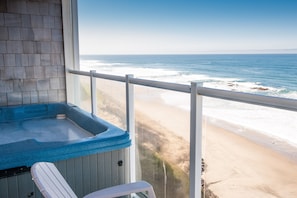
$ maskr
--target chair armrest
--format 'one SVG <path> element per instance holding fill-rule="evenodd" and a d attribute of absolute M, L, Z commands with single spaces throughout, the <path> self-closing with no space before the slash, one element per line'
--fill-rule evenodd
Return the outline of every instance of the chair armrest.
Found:
<path fill-rule="evenodd" d="M 85 196 L 83 197 L 86 198 L 93 198 L 97 197 L 104 198 L 112 198 L 127 195 L 132 194 L 130 193 L 143 192 L 148 191 L 149 195 L 148 197 L 151 198 L 155 198 L 155 194 L 152 186 L 148 183 L 144 181 L 141 181 L 137 182 L 126 184 L 119 185 L 111 187 L 96 191 Z"/>

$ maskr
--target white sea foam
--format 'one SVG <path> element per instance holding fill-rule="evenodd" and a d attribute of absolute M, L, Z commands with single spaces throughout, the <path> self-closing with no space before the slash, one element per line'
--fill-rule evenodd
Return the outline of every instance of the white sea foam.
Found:
<path fill-rule="evenodd" d="M 269 135 L 275 137 L 280 138 L 286 141 L 297 145 L 297 113 L 293 112 L 258 106 L 239 103 L 223 100 L 207 98 L 204 98 L 203 114 L 217 120 L 222 120 L 241 127 L 238 128 L 239 131 L 245 128 L 252 129 Z M 129 66 L 128 64 L 118 63 L 105 63 L 95 60 L 97 61 L 82 61 L 81 65 L 83 70 L 95 69 L 100 73 L 104 73 L 123 76 L 126 74 L 134 74 L 135 77 L 184 84 L 188 84 L 192 81 L 203 83 L 204 88 L 205 87 L 251 93 L 282 97 L 293 98 L 297 99 L 297 91 L 287 91 L 283 88 L 277 88 L 263 85 L 259 82 L 250 82 L 237 78 L 212 77 L 208 75 L 202 74 L 185 73 L 181 71 L 166 69 L 143 67 L 135 67 L 135 65 Z M 183 94 L 172 92 L 164 92 L 161 96 L 162 99 L 165 103 L 190 111 L 190 99 L 188 94 Z"/>
<path fill-rule="evenodd" d="M 204 97 L 203 100 L 203 114 L 206 116 L 218 121 L 224 121 L 232 124 L 238 127 L 231 129 L 240 132 L 240 130 L 248 129 L 260 132 L 273 137 L 282 139 L 297 146 L 297 113 L 289 111 L 276 109 L 241 103 L 223 100 L 219 99 L 215 99 Z M 161 94 L 162 100 L 169 105 L 175 106 L 183 109 L 189 111 L 190 109 L 189 95 L 185 94 L 177 94 L 173 92 L 165 92 Z"/>
<path fill-rule="evenodd" d="M 101 62 L 97 60 L 82 60 L 81 63 L 81 69 L 85 71 L 94 70 L 100 73 L 104 73 L 122 76 L 126 74 L 133 74 L 135 77 L 140 78 L 150 79 L 175 83 L 186 84 L 190 84 L 190 82 L 200 82 L 205 87 L 234 91 L 253 93 L 258 93 L 267 95 L 278 96 L 282 93 L 282 89 L 262 85 L 258 82 L 246 82 L 241 79 L 237 78 L 215 77 L 203 74 L 198 74 L 184 73 L 180 71 L 165 69 L 158 68 L 140 67 L 130 66 L 125 63 L 109 63 Z M 297 98 L 296 93 L 288 93 L 283 96 Z"/>

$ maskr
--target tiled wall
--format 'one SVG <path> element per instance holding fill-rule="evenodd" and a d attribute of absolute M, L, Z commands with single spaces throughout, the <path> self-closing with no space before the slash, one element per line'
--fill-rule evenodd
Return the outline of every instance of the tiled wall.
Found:
<path fill-rule="evenodd" d="M 61 102 L 66 101 L 65 74 L 63 46 L 62 13 L 61 0 L 0 0 L 0 106 L 27 104 L 57 102 Z"/>

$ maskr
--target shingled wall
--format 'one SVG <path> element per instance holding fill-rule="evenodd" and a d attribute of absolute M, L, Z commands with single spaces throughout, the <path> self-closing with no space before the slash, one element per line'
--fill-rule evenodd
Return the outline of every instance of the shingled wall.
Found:
<path fill-rule="evenodd" d="M 65 73 L 63 43 L 62 14 L 61 0 L 0 0 L 0 106 L 2 106 L 56 102 L 66 102 Z"/>

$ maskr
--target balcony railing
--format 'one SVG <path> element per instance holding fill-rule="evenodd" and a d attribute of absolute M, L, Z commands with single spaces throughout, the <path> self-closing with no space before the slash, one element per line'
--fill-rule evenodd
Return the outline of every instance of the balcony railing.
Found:
<path fill-rule="evenodd" d="M 135 162 L 135 154 L 136 150 L 135 145 L 135 126 L 134 103 L 134 85 L 144 86 L 146 87 L 155 88 L 190 94 L 190 167 L 189 174 L 190 178 L 189 195 L 190 198 L 197 198 L 201 197 L 201 192 L 202 146 L 202 122 L 203 118 L 202 113 L 202 97 L 204 96 L 221 99 L 269 107 L 297 112 L 297 100 L 284 98 L 266 96 L 223 90 L 208 88 L 201 86 L 194 82 L 188 85 L 172 83 L 136 78 L 131 75 L 126 75 L 125 77 L 105 74 L 96 73 L 96 71 L 87 72 L 83 71 L 69 70 L 68 73 L 76 75 L 90 77 L 91 107 L 92 114 L 96 114 L 97 103 L 96 96 L 96 78 L 103 79 L 125 83 L 126 103 L 126 117 L 127 129 L 130 133 L 132 144 L 130 151 L 130 167 L 131 181 L 136 181 L 135 169 L 136 171 Z"/>

